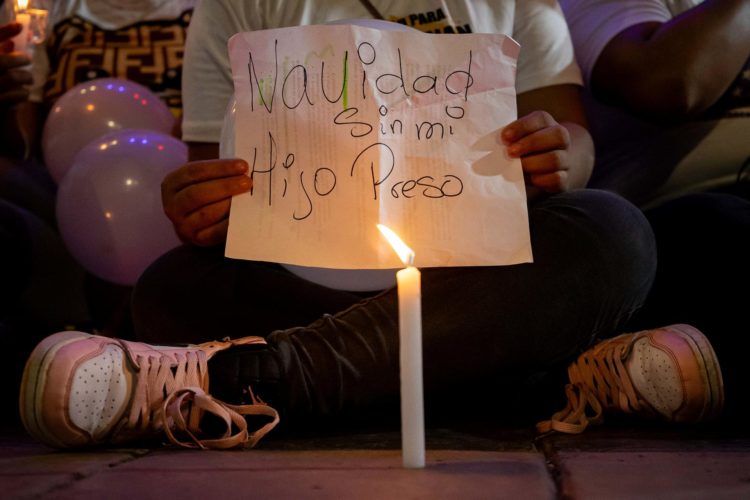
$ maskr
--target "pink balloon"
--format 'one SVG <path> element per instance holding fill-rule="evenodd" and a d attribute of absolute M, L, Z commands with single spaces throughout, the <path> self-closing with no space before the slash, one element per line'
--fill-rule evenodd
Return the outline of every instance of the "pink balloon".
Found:
<path fill-rule="evenodd" d="M 45 163 L 53 179 L 59 183 L 71 166 L 76 153 L 91 141 L 105 134 L 122 129 L 147 129 L 169 134 L 172 130 L 175 120 L 167 105 L 146 87 L 131 81 L 120 79 L 105 78 L 93 80 L 75 86 L 64 94 L 55 102 L 45 123 L 42 138 L 42 150 Z"/>
<path fill-rule="evenodd" d="M 164 253 L 181 244 L 172 224 L 163 212 L 161 200 L 161 183 L 166 174 L 187 162 L 187 145 L 169 135 L 145 130 L 122 130 L 105 135 L 85 146 L 76 156 L 71 168 L 60 184 L 57 195 L 56 214 L 61 235 L 71 253 L 82 266 L 94 275 L 111 282 L 128 285 L 134 284 L 145 268 Z"/>

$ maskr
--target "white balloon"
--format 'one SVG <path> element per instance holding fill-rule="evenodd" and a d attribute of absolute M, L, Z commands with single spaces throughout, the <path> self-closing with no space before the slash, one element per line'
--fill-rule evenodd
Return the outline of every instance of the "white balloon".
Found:
<path fill-rule="evenodd" d="M 124 129 L 146 129 L 169 134 L 174 126 L 175 119 L 166 104 L 148 88 L 133 81 L 113 78 L 105 78 L 88 81 L 77 85 L 66 92 L 55 102 L 45 122 L 42 137 L 42 150 L 46 167 L 55 181 L 59 183 L 70 168 L 77 153 L 91 141 L 105 134 Z"/>
<path fill-rule="evenodd" d="M 60 233 L 69 251 L 80 264 L 91 273 L 105 280 L 118 284 L 133 285 L 146 267 L 164 253 L 181 244 L 173 226 L 163 211 L 161 200 L 161 183 L 165 175 L 187 161 L 187 146 L 176 138 L 157 132 L 145 130 L 121 130 L 101 137 L 88 144 L 77 154 L 69 171 L 60 184 L 57 195 L 56 214 Z"/>

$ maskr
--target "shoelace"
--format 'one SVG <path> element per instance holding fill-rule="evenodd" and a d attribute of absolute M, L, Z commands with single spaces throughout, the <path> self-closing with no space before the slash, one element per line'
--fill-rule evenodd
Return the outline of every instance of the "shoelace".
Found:
<path fill-rule="evenodd" d="M 240 447 L 252 447 L 279 422 L 279 416 L 275 410 L 258 399 L 250 392 L 253 404 L 247 405 L 231 405 L 215 399 L 208 394 L 208 369 L 206 353 L 200 350 L 177 354 L 178 362 L 176 366 L 168 356 L 161 357 L 139 356 L 135 360 L 139 368 L 130 413 L 124 428 L 145 432 L 162 430 L 172 443 L 186 448 L 221 449 Z M 226 427 L 223 435 L 213 439 L 198 439 L 201 432 L 199 424 L 206 411 L 222 420 Z M 271 417 L 270 421 L 251 434 L 243 415 L 260 415 Z M 187 436 L 188 440 L 178 439 L 177 434 Z"/>
<path fill-rule="evenodd" d="M 601 423 L 604 409 L 618 409 L 626 413 L 638 412 L 651 413 L 651 407 L 644 401 L 639 399 L 626 368 L 623 363 L 629 355 L 634 344 L 641 336 L 626 334 L 600 343 L 582 354 L 568 369 L 570 383 L 566 385 L 567 407 L 551 416 L 550 420 L 540 422 L 536 425 L 538 433 L 546 433 L 554 431 L 572 434 L 578 434 L 584 431 L 588 425 Z M 586 413 L 588 406 L 593 412 L 592 416 Z"/>

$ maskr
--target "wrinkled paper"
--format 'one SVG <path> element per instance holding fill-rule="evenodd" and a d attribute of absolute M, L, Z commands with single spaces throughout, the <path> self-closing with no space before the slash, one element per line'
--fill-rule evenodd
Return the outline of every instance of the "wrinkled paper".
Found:
<path fill-rule="evenodd" d="M 436 35 L 341 25 L 320 25 L 237 33 L 228 41 L 236 99 L 233 107 L 235 155 L 249 162 L 253 191 L 232 198 L 226 256 L 235 258 L 338 269 L 382 269 L 402 266 L 394 252 L 375 226 L 378 222 L 391 228 L 414 250 L 417 267 L 505 265 L 532 261 L 523 175 L 519 159 L 508 158 L 498 138 L 501 129 L 516 118 L 515 74 L 519 45 L 506 35 L 482 34 Z"/>

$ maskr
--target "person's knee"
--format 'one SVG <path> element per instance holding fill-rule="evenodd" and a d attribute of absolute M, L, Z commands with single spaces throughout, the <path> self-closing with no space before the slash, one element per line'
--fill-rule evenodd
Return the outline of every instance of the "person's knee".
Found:
<path fill-rule="evenodd" d="M 575 234 L 581 243 L 589 239 L 609 252 L 620 249 L 628 252 L 638 260 L 647 260 L 653 258 L 655 250 L 654 236 L 648 221 L 640 209 L 617 194 L 607 191 L 591 189 L 581 189 L 553 196 L 544 203 L 544 211 L 553 214 L 554 223 Z"/>
<path fill-rule="evenodd" d="M 619 258 L 620 272 L 627 273 L 631 272 L 645 280 L 652 280 L 656 270 L 657 255 L 655 237 L 649 222 L 640 209 L 615 193 L 599 190 L 586 190 L 588 213 L 610 253 L 610 258 Z"/>
<path fill-rule="evenodd" d="M 142 325 L 147 325 L 151 328 L 161 324 L 161 317 L 176 317 L 180 315 L 180 309 L 187 306 L 189 297 L 195 294 L 195 286 L 191 283 L 210 266 L 210 261 L 223 258 L 220 251 L 208 250 L 184 245 L 168 251 L 145 269 L 134 286 L 131 302 L 133 319 L 136 330 L 140 330 Z"/>
<path fill-rule="evenodd" d="M 544 202 L 542 206 L 534 208 L 533 212 L 542 211 L 541 218 L 545 220 L 536 230 L 553 232 L 556 248 L 566 253 L 567 258 L 580 260 L 587 270 L 607 277 L 608 281 L 639 291 L 650 289 L 656 269 L 656 246 L 654 236 L 648 221 L 638 208 L 618 195 L 607 191 L 588 189 L 583 189 L 555 195 Z M 538 219 L 540 214 L 533 214 Z"/>

